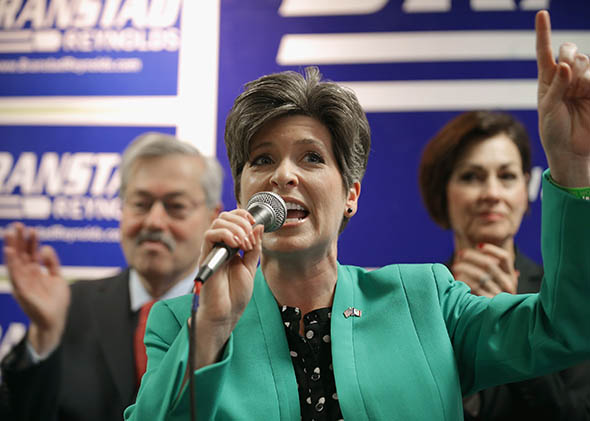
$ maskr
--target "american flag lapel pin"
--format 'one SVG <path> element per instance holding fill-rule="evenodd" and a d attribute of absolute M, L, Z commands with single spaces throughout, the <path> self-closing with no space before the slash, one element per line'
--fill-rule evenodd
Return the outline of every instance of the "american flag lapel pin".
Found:
<path fill-rule="evenodd" d="M 353 307 L 348 307 L 343 313 L 344 317 L 347 318 L 352 317 L 350 316 L 357 317 L 361 317 L 362 315 L 362 311 Z"/>

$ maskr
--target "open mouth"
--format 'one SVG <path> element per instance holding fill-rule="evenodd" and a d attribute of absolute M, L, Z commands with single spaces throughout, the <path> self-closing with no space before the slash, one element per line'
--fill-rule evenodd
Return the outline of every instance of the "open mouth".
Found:
<path fill-rule="evenodd" d="M 301 205 L 294 203 L 290 202 L 286 202 L 287 212 L 287 217 L 285 223 L 302 221 L 309 215 L 309 211 Z"/>

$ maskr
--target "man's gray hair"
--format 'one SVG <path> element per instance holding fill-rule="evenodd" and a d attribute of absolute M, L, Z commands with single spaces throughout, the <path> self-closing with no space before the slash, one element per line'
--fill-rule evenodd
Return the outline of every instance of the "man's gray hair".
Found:
<path fill-rule="evenodd" d="M 216 207 L 221 202 L 221 196 L 223 177 L 223 171 L 218 161 L 215 157 L 206 157 L 201 154 L 197 148 L 190 144 L 179 139 L 172 135 L 156 132 L 147 132 L 136 137 L 123 152 L 120 168 L 121 179 L 120 192 L 120 197 L 124 198 L 131 175 L 132 169 L 137 161 L 144 158 L 155 158 L 178 154 L 179 155 L 198 157 L 204 163 L 204 170 L 197 181 L 199 182 L 205 194 L 206 205 L 211 209 Z"/>

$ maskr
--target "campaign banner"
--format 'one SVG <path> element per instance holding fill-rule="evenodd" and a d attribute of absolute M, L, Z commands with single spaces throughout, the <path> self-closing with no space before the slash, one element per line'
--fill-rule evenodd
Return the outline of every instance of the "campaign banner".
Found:
<path fill-rule="evenodd" d="M 121 214 L 121 202 L 119 196 L 120 177 L 119 168 L 122 152 L 131 140 L 141 133 L 153 131 L 175 134 L 175 127 L 57 126 L 0 126 L 0 247 L 3 247 L 4 237 L 12 222 L 19 221 L 36 230 L 41 243 L 52 246 L 58 254 L 62 268 L 62 275 L 69 280 L 97 278 L 117 271 L 127 265 L 120 247 L 119 223 Z M 8 282 L 0 280 L 0 359 L 25 332 L 28 320 L 11 295 Z M 3 257 L 0 257 L 0 279 L 6 276 Z"/>
<path fill-rule="evenodd" d="M 182 0 L 77 0 L 18 0 L 0 2 L 0 96 L 91 95 L 176 95 L 178 82 L 178 60 L 181 41 L 181 30 Z"/>
<path fill-rule="evenodd" d="M 537 134 L 534 14 L 540 9 L 548 9 L 552 17 L 554 49 L 565 40 L 576 42 L 582 51 L 590 51 L 590 11 L 585 0 L 562 2 L 543 0 L 402 0 L 333 1 L 329 0 L 227 0 L 221 2 L 219 80 L 218 155 L 225 160 L 222 130 L 227 113 L 245 83 L 268 73 L 286 70 L 302 71 L 305 66 L 317 65 L 326 78 L 343 84 L 354 90 L 367 114 L 372 132 L 372 145 L 367 172 L 363 181 L 358 212 L 341 235 L 339 246 L 339 262 L 374 267 L 396 262 L 441 262 L 450 259 L 452 251 L 451 233 L 442 230 L 431 221 L 421 201 L 417 179 L 420 156 L 425 143 L 452 117 L 463 111 L 477 109 L 498 109 L 511 112 L 526 125 L 532 140 L 534 168 L 529 189 L 531 204 L 517 237 L 517 246 L 540 263 L 540 178 L 546 162 Z M 224 203 L 233 203 L 233 190 L 229 181 L 225 186 Z"/>
<path fill-rule="evenodd" d="M 185 3 L 181 0 L 0 0 L 0 248 L 9 225 L 16 220 L 36 229 L 42 242 L 55 248 L 62 264 L 62 275 L 69 280 L 101 278 L 127 266 L 119 245 L 120 200 L 118 196 L 118 169 L 121 152 L 131 139 L 144 131 L 160 131 L 173 134 L 194 145 L 205 155 L 215 155 L 219 0 Z M 0 256 L 0 359 L 15 341 L 19 340 L 25 328 L 26 318 L 12 297 L 5 266 Z"/>
<path fill-rule="evenodd" d="M 121 212 L 121 204 L 118 194 L 120 181 L 118 172 L 122 151 L 133 138 L 146 131 L 158 131 L 174 134 L 175 129 L 170 127 L 111 127 L 71 126 L 67 127 L 47 126 L 0 126 L 0 240 L 13 221 L 19 221 L 36 229 L 42 242 L 55 247 L 63 266 L 78 267 L 124 267 L 125 263 L 119 244 L 119 223 Z M 46 143 L 41 140 L 48 138 L 54 141 Z"/>

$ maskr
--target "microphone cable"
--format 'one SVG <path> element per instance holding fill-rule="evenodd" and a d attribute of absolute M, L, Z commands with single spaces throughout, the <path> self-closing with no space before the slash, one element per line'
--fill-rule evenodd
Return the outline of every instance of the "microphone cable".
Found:
<path fill-rule="evenodd" d="M 190 403 L 190 407 L 191 421 L 196 421 L 196 413 L 195 390 L 194 380 L 195 364 L 194 357 L 195 349 L 196 327 L 196 313 L 199 303 L 200 290 L 202 286 L 202 281 L 197 278 L 196 277 L 194 289 L 191 310 L 189 332 L 189 352 L 188 359 L 189 381 Z"/>

